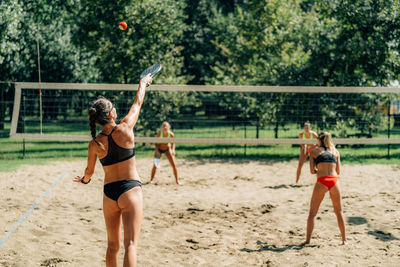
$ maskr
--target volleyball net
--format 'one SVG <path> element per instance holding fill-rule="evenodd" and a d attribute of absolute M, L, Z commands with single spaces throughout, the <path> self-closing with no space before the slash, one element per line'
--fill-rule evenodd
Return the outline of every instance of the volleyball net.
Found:
<path fill-rule="evenodd" d="M 174 143 L 203 144 L 300 144 L 315 142 L 307 139 L 299 140 L 298 136 L 305 122 L 310 122 L 313 131 L 330 131 L 336 144 L 400 144 L 400 88 L 382 87 L 319 87 L 253 86 L 169 85 L 153 85 L 148 87 L 138 122 L 134 129 L 136 142 L 147 143 L 154 143 L 158 140 L 155 136 L 163 121 L 169 121 L 175 134 Z M 112 101 L 117 110 L 118 119 L 122 119 L 134 102 L 138 85 L 110 84 L 36 83 L 16 83 L 14 105 L 9 136 L 16 138 L 65 141 L 87 141 L 91 139 L 87 113 L 89 103 L 99 96 L 104 96 Z"/>

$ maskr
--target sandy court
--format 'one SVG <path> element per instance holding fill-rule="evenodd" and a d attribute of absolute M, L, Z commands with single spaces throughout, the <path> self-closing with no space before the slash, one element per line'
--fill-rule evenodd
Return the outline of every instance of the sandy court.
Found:
<path fill-rule="evenodd" d="M 349 244 L 341 247 L 339 231 L 328 193 L 321 205 L 315 227 L 311 246 L 303 247 L 298 245 L 305 240 L 305 229 L 311 195 L 316 178 L 309 174 L 308 162 L 304 167 L 299 186 L 293 186 L 297 162 L 284 162 L 233 160 L 178 160 L 178 167 L 184 186 L 175 186 L 171 168 L 164 157 L 161 169 L 156 176 L 156 184 L 143 185 L 144 199 L 144 217 L 139 245 L 138 260 L 139 266 L 321 266 L 400 266 L 400 165 L 343 165 L 341 179 L 340 178 Z M 43 166 L 25 166 L 16 171 L 0 174 L 1 202 L 0 239 L 13 232 L 0 248 L 0 266 L 103 266 L 106 246 L 106 235 L 102 209 L 102 194 L 103 172 L 99 163 L 92 181 L 88 186 L 71 182 L 74 176 L 83 172 L 86 160 L 71 162 L 57 162 Z M 138 170 L 144 183 L 148 181 L 152 163 L 150 159 L 137 159 Z M 12 228 L 28 211 L 37 200 L 37 206 L 16 229 Z M 57 180 L 61 180 L 46 197 L 42 197 Z M 122 267 L 122 250 L 119 263 Z"/>

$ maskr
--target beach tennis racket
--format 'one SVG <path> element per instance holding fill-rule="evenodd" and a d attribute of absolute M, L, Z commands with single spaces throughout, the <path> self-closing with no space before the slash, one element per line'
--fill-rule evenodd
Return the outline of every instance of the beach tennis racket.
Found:
<path fill-rule="evenodd" d="M 162 68 L 162 65 L 158 63 L 156 64 L 155 64 L 149 67 L 143 71 L 140 75 L 140 79 L 141 79 L 147 75 L 150 74 L 152 78 L 160 72 Z"/>

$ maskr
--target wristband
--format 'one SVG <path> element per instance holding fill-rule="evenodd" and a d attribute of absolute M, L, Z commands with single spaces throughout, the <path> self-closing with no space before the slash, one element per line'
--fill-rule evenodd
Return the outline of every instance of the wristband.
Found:
<path fill-rule="evenodd" d="M 81 183 L 86 184 L 90 183 L 91 179 L 91 178 L 86 182 L 84 182 L 84 180 L 85 176 L 84 175 L 81 179 Z"/>

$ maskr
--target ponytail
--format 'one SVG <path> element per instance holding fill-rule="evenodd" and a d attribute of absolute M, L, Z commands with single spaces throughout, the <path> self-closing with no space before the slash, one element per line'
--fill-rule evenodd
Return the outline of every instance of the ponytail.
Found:
<path fill-rule="evenodd" d="M 335 146 L 332 140 L 332 137 L 330 133 L 328 132 L 320 132 L 318 136 L 318 138 L 321 142 L 322 146 L 329 149 L 329 150 L 333 151 L 335 150 Z"/>
<path fill-rule="evenodd" d="M 102 148 L 104 148 L 104 146 L 97 141 L 96 138 L 96 123 L 100 125 L 104 125 L 112 121 L 108 116 L 108 115 L 113 109 L 113 104 L 107 99 L 103 97 L 99 97 L 98 99 L 90 103 L 91 106 L 88 111 L 90 129 L 92 138 L 95 142 L 96 144 Z"/>
<path fill-rule="evenodd" d="M 96 119 L 95 117 L 96 113 L 96 109 L 93 107 L 91 107 L 88 112 L 89 116 L 89 121 L 91 134 L 92 138 L 95 142 L 98 146 L 99 145 L 98 141 L 96 139 Z"/>

